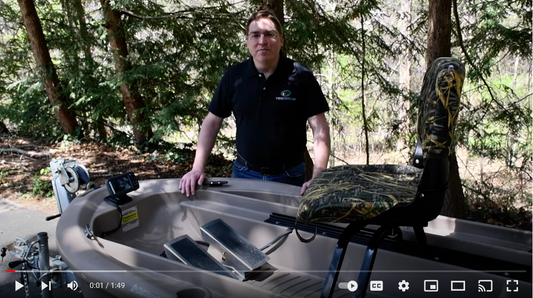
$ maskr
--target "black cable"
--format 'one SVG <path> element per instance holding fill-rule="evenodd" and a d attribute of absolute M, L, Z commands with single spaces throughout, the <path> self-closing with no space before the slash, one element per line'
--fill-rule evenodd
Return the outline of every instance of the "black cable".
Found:
<path fill-rule="evenodd" d="M 104 202 L 105 202 L 115 207 L 116 207 L 119 212 L 120 218 L 118 226 L 114 229 L 103 233 L 101 237 L 103 238 L 115 232 L 121 228 L 122 224 L 123 214 L 122 216 L 122 211 L 118 203 L 118 198 L 109 196 L 108 196 L 104 198 Z"/>
<path fill-rule="evenodd" d="M 292 228 L 288 228 L 284 233 L 278 236 L 273 240 L 259 249 L 262 251 L 263 251 L 268 248 L 272 246 L 274 244 L 280 240 L 284 237 L 288 236 L 293 230 Z"/>

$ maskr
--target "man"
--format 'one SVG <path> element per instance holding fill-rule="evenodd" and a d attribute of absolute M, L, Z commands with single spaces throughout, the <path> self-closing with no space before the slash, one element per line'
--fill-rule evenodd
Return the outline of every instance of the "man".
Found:
<path fill-rule="evenodd" d="M 280 21 L 270 12 L 262 10 L 255 13 L 248 19 L 246 34 L 247 45 L 251 58 L 230 68 L 223 76 L 209 106 L 209 112 L 203 122 L 199 137 L 195 159 L 192 170 L 184 175 L 180 182 L 180 191 L 187 196 L 195 194 L 196 183 L 201 185 L 205 180 L 204 168 L 224 118 L 235 115 L 237 127 L 236 137 L 237 149 L 237 158 L 234 163 L 232 177 L 276 181 L 301 186 L 301 195 L 305 192 L 312 179 L 305 183 L 305 172 L 304 153 L 306 149 L 306 121 L 313 131 L 315 161 L 313 171 L 313 178 L 321 171 L 326 168 L 330 152 L 330 143 L 329 128 L 324 113 L 330 109 L 317 81 L 310 70 L 281 54 L 281 48 L 284 42 Z"/>

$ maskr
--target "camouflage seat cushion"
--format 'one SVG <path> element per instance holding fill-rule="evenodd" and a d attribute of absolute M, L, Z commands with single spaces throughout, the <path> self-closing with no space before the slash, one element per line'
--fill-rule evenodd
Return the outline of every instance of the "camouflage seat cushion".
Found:
<path fill-rule="evenodd" d="M 414 201 L 422 176 L 423 170 L 415 167 L 404 165 L 371 165 L 365 166 L 347 165 L 327 169 L 317 175 L 310 185 L 301 202 L 297 216 L 297 220 L 304 223 L 315 222 L 352 222 L 372 218 L 399 204 L 407 204 Z M 424 160 L 432 158 L 447 158 L 451 151 L 453 144 L 453 135 L 459 109 L 459 103 L 465 72 L 464 65 L 457 59 L 450 57 L 443 57 L 435 60 L 425 75 L 419 102 L 419 110 L 417 131 L 422 147 Z M 447 186 L 447 180 L 442 183 Z"/>
<path fill-rule="evenodd" d="M 351 222 L 374 217 L 398 204 L 406 204 L 414 201 L 422 170 L 415 167 L 403 165 L 346 165 L 326 169 L 317 175 L 306 192 L 298 210 L 298 220 L 305 223 L 314 222 Z"/>

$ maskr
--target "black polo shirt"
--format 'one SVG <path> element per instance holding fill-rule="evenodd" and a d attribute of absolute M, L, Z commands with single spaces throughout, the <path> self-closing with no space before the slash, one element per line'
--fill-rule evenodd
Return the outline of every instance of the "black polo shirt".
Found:
<path fill-rule="evenodd" d="M 245 61 L 232 67 L 225 73 L 220 82 L 209 106 L 209 111 L 215 115 L 224 118 L 229 117 L 232 111 L 236 119 L 237 130 L 236 135 L 237 151 L 245 159 L 254 166 L 267 167 L 274 167 L 295 165 L 303 161 L 306 148 L 306 124 L 309 117 L 328 111 L 329 107 L 318 83 L 311 71 L 302 65 L 281 54 L 276 70 L 268 79 L 256 69 L 252 57 Z"/>

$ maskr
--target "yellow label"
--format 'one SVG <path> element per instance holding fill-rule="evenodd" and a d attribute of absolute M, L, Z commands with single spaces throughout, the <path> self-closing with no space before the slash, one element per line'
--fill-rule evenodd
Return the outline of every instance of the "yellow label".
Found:
<path fill-rule="evenodd" d="M 122 211 L 122 228 L 123 232 L 126 232 L 130 230 L 139 226 L 139 221 L 137 207 L 135 206 L 128 209 Z"/>
<path fill-rule="evenodd" d="M 122 220 L 122 224 L 124 224 L 134 220 L 138 219 L 138 214 L 136 210 L 135 211 L 123 216 Z"/>

